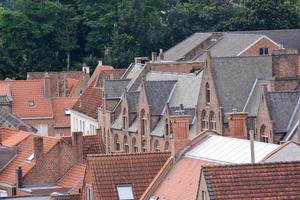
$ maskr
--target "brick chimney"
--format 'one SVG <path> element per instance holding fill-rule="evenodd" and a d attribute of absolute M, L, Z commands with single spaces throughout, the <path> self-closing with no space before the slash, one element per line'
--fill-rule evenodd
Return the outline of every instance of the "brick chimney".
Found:
<path fill-rule="evenodd" d="M 82 162 L 83 160 L 83 133 L 81 132 L 73 132 L 72 135 L 72 145 L 73 155 L 76 161 L 77 160 L 78 162 Z"/>
<path fill-rule="evenodd" d="M 297 50 L 295 49 L 277 49 L 272 52 L 272 68 L 273 76 L 276 77 L 294 77 L 297 75 L 299 75 L 299 55 Z"/>
<path fill-rule="evenodd" d="M 50 98 L 51 96 L 51 92 L 50 79 L 49 74 L 46 72 L 44 76 L 44 97 L 46 98 Z"/>
<path fill-rule="evenodd" d="M 247 138 L 247 131 L 246 122 L 248 114 L 249 113 L 243 112 L 237 112 L 237 110 L 236 109 L 232 109 L 234 110 L 230 113 L 226 113 L 227 117 L 228 115 L 229 127 L 229 134 L 231 137 L 242 138 Z"/>
<path fill-rule="evenodd" d="M 42 158 L 44 153 L 43 138 L 44 137 L 37 136 L 33 138 L 33 144 L 34 156 L 36 161 Z"/>
<path fill-rule="evenodd" d="M 189 122 L 191 118 L 191 116 L 189 115 L 173 115 L 169 117 L 171 124 L 173 132 L 172 131 L 171 150 L 173 156 L 177 154 L 181 151 L 191 143 L 191 141 L 189 138 Z"/>

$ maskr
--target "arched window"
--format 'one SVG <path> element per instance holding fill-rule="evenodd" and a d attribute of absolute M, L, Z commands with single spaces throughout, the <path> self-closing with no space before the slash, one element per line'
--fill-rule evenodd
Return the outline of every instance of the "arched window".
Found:
<path fill-rule="evenodd" d="M 147 152 L 147 147 L 146 140 L 143 140 L 142 143 L 142 152 Z"/>
<path fill-rule="evenodd" d="M 173 130 L 172 123 L 170 120 L 169 132 L 171 136 L 173 134 Z"/>
<path fill-rule="evenodd" d="M 123 140 L 123 144 L 125 153 L 129 153 L 129 146 L 127 136 L 125 135 Z"/>
<path fill-rule="evenodd" d="M 167 151 L 169 150 L 169 142 L 167 141 L 166 140 L 164 150 Z"/>
<path fill-rule="evenodd" d="M 132 146 L 133 152 L 138 152 L 138 148 L 136 143 L 136 139 L 134 136 L 132 139 Z"/>
<path fill-rule="evenodd" d="M 117 133 L 114 137 L 114 150 L 116 151 L 120 151 L 120 145 L 118 136 Z"/>
<path fill-rule="evenodd" d="M 155 152 L 159 152 L 160 151 L 160 147 L 159 142 L 158 140 L 155 140 L 154 145 L 154 150 Z"/>
<path fill-rule="evenodd" d="M 166 135 L 169 135 L 169 128 L 168 119 L 166 119 L 165 122 L 165 131 Z"/>
<path fill-rule="evenodd" d="M 123 129 L 126 129 L 127 125 L 127 119 L 126 110 L 124 107 L 123 114 L 123 121 L 122 125 Z"/>
<path fill-rule="evenodd" d="M 207 126 L 209 125 L 208 122 L 208 118 L 207 113 L 204 109 L 201 114 L 201 124 L 202 130 L 206 130 L 210 127 Z"/>
<path fill-rule="evenodd" d="M 206 104 L 209 104 L 210 102 L 210 88 L 209 83 L 206 83 L 206 87 L 205 85 L 206 91 Z"/>
<path fill-rule="evenodd" d="M 212 110 L 210 113 L 210 120 L 209 121 L 210 125 L 210 129 L 212 130 L 216 130 L 216 116 L 214 112 Z"/>
<path fill-rule="evenodd" d="M 147 126 L 147 120 L 145 112 L 145 110 L 142 110 L 141 113 L 141 134 L 144 135 L 146 134 Z"/>
<path fill-rule="evenodd" d="M 269 139 L 269 138 L 266 132 L 266 126 L 264 125 L 262 125 L 260 129 L 260 133 L 261 141 L 267 143 L 268 143 Z"/>

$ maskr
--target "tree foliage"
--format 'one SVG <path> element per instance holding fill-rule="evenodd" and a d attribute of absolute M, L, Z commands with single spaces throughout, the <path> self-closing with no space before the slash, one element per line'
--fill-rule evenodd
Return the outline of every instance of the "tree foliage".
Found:
<path fill-rule="evenodd" d="M 244 30 L 300 28 L 300 0 L 158 0 L 36 0 L 0 0 L 0 78 L 11 77 L 24 78 L 27 71 L 52 71 L 77 69 L 84 62 L 94 67 L 98 59 L 102 59 L 106 64 L 110 64 L 116 67 L 126 67 L 137 56 L 149 56 L 152 51 L 157 51 L 161 48 L 166 49 L 196 32 Z"/>

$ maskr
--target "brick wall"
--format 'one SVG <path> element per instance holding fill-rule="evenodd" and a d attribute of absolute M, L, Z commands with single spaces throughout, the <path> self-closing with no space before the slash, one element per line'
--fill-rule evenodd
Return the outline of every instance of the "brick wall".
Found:
<path fill-rule="evenodd" d="M 275 49 L 279 49 L 277 48 L 279 47 L 272 42 L 266 38 L 263 38 L 258 41 L 252 46 L 241 54 L 241 56 L 252 56 L 259 55 L 259 49 L 262 48 L 268 48 L 269 54 L 271 54 Z"/>

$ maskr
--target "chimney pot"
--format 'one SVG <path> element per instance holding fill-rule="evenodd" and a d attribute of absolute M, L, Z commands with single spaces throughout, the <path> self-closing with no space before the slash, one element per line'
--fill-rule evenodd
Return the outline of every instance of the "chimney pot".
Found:
<path fill-rule="evenodd" d="M 164 54 L 163 49 L 160 49 L 159 52 L 159 57 L 161 61 L 164 60 Z"/>
<path fill-rule="evenodd" d="M 102 60 L 99 60 L 98 62 L 98 66 L 102 66 L 103 65 Z"/>
<path fill-rule="evenodd" d="M 23 175 L 21 166 L 20 166 L 16 169 L 17 181 L 17 187 L 19 188 L 23 188 Z"/>
<path fill-rule="evenodd" d="M 251 163 L 255 163 L 255 156 L 254 141 L 254 131 L 252 130 L 249 131 L 250 138 L 250 142 L 251 156 Z"/>

